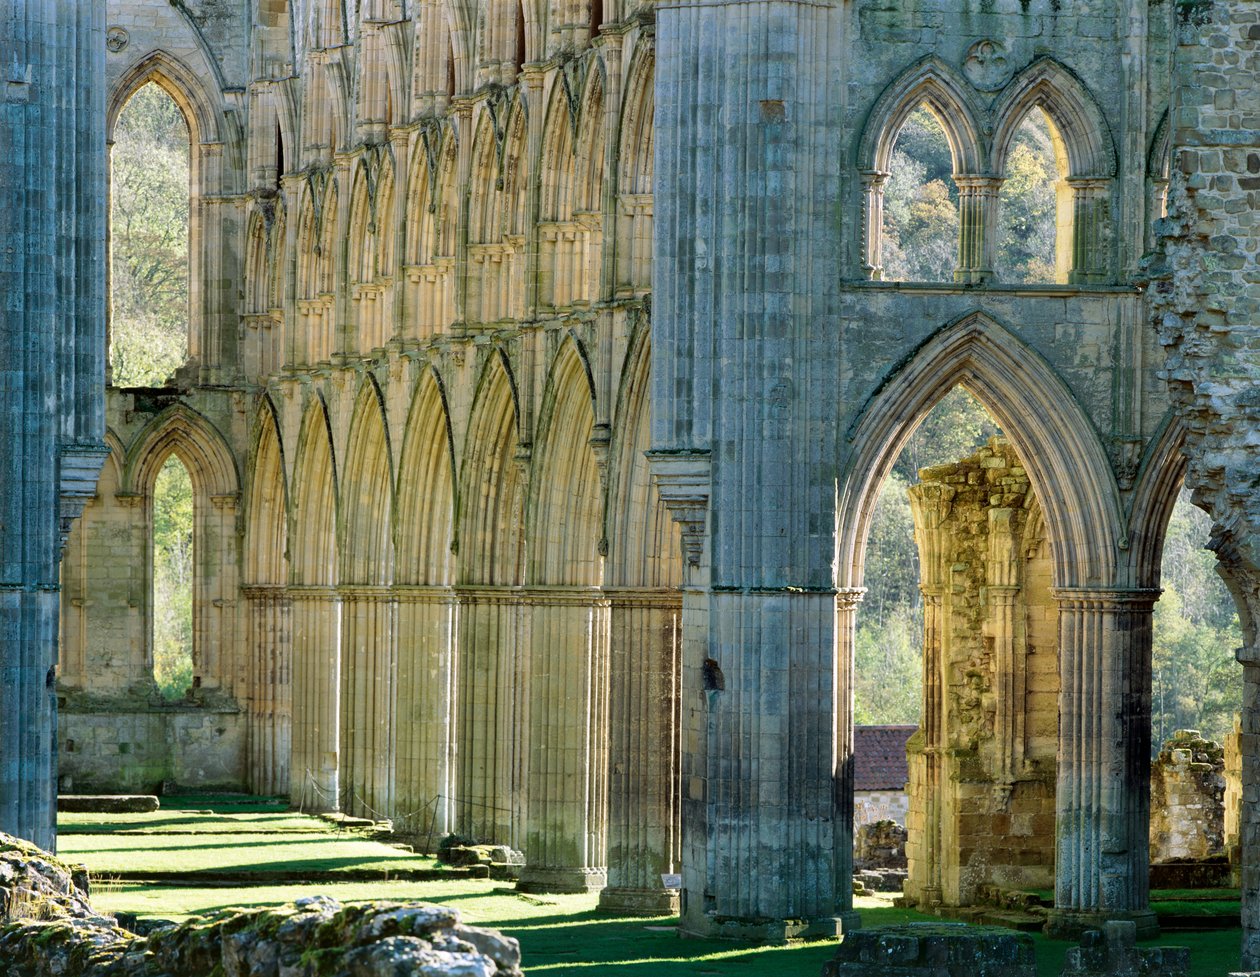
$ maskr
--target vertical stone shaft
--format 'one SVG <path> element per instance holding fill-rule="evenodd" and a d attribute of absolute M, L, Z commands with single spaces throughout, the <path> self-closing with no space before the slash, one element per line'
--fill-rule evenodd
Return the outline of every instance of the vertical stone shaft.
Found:
<path fill-rule="evenodd" d="M 94 5 L 16 0 L 0 11 L 0 71 L 4 72 L 0 122 L 6 141 L 0 164 L 0 292 L 4 297 L 0 320 L 0 435 L 6 448 L 0 466 L 0 742 L 0 830 L 25 837 L 49 849 L 55 846 L 56 726 L 53 680 L 57 653 L 59 556 L 64 534 L 92 492 L 102 456 L 103 304 L 103 12 Z"/>
<path fill-rule="evenodd" d="M 837 595 L 837 648 L 835 669 L 836 733 L 834 785 L 836 809 L 839 813 L 835 835 L 835 864 L 836 908 L 839 913 L 852 912 L 853 843 L 854 839 L 853 818 L 855 779 L 853 727 L 854 699 L 854 663 L 856 620 L 858 607 L 865 595 L 865 588 L 840 589 Z"/>
<path fill-rule="evenodd" d="M 1137 919 L 1140 930 L 1155 923 L 1148 909 L 1151 613 L 1158 591 L 1058 590 L 1055 595 L 1060 605 L 1059 633 L 1061 670 L 1059 763 L 1057 793 L 1056 912 L 1069 922 L 1071 916 Z"/>
<path fill-rule="evenodd" d="M 290 801 L 298 809 L 310 811 L 335 811 L 340 809 L 339 738 L 341 698 L 339 689 L 341 665 L 341 605 L 335 590 L 327 587 L 291 587 L 293 634 L 293 695 L 292 750 L 290 762 Z"/>
<path fill-rule="evenodd" d="M 1073 179 L 1069 181 L 1072 205 L 1072 245 L 1070 281 L 1074 283 L 1096 283 L 1106 281 L 1108 264 L 1107 243 L 1107 225 L 1109 202 L 1109 186 L 1106 180 Z"/>
<path fill-rule="evenodd" d="M 398 669 L 395 786 L 397 826 L 411 833 L 425 836 L 435 841 L 453 831 L 454 765 L 453 741 L 456 673 L 454 659 L 457 637 L 456 600 L 453 591 L 445 587 L 396 587 L 398 603 L 397 657 Z"/>
<path fill-rule="evenodd" d="M 838 47 L 844 19 L 833 6 L 775 0 L 716 4 L 659 4 L 655 85 L 655 227 L 651 461 L 664 502 L 684 525 L 684 548 L 693 570 L 683 607 L 683 929 L 690 933 L 775 940 L 838 931 L 848 881 L 835 853 L 851 813 L 837 808 L 840 712 L 836 701 L 835 470 L 837 376 L 818 347 L 828 333 L 840 251 L 838 170 L 827 161 L 841 141 Z M 675 477 L 686 474 L 696 487 L 695 519 Z"/>
<path fill-rule="evenodd" d="M 457 831 L 479 842 L 521 845 L 518 835 L 523 794 L 524 754 L 521 732 L 526 726 L 522 704 L 527 695 L 520 654 L 520 598 L 513 588 L 459 588 L 460 603 L 456 689 L 456 757 L 455 786 Z"/>
<path fill-rule="evenodd" d="M 973 176 L 960 176 L 955 179 L 959 190 L 959 263 L 954 276 L 957 282 L 983 282 L 992 278 L 993 270 L 994 227 L 1000 181 L 992 178 Z"/>
<path fill-rule="evenodd" d="M 602 889 L 605 884 L 608 748 L 608 609 L 605 601 L 593 597 L 591 588 L 557 588 L 529 591 L 530 649 L 529 693 L 530 697 L 529 754 L 525 844 L 526 864 L 518 887 L 525 891 L 585 891 Z"/>
<path fill-rule="evenodd" d="M 600 895 L 600 907 L 612 911 L 649 914 L 677 913 L 677 894 L 663 888 L 661 874 L 677 872 L 681 855 L 679 847 L 678 771 L 679 732 L 678 728 L 681 602 L 678 595 L 649 590 L 604 590 L 610 598 L 610 669 L 608 862 L 608 885 Z"/>
<path fill-rule="evenodd" d="M 1019 774 L 1023 759 L 1025 712 L 1025 650 L 1015 615 L 1020 591 L 1017 541 L 1012 528 L 1013 510 L 1006 508 L 992 508 L 988 513 L 989 533 L 985 591 L 987 610 L 984 633 L 992 640 L 995 660 L 996 690 L 994 742 L 998 754 L 996 774 L 999 783 L 1009 787 Z"/>
<path fill-rule="evenodd" d="M 244 591 L 249 632 L 249 711 L 250 789 L 261 794 L 286 794 L 290 788 L 289 766 L 292 714 L 291 608 L 283 586 L 253 586 Z"/>
<path fill-rule="evenodd" d="M 881 171 L 873 170 L 861 173 L 864 199 L 863 222 L 863 239 L 866 243 L 866 250 L 863 265 L 863 270 L 867 277 L 873 280 L 880 280 L 883 276 L 882 258 L 884 213 L 884 190 L 889 174 Z"/>
<path fill-rule="evenodd" d="M 397 667 L 394 642 L 396 607 L 391 594 L 383 588 L 360 586 L 341 587 L 341 617 L 340 740 L 342 809 L 357 816 L 379 818 L 393 817 L 393 769 Z"/>

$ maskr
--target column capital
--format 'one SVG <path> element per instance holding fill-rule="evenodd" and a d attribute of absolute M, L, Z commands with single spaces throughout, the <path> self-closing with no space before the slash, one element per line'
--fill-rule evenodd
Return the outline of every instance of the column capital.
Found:
<path fill-rule="evenodd" d="M 691 568 L 699 567 L 702 561 L 708 505 L 711 493 L 711 460 L 709 450 L 692 450 L 674 451 L 651 450 L 645 453 L 651 468 L 652 476 L 663 503 L 682 530 L 682 547 L 684 559 Z"/>
<path fill-rule="evenodd" d="M 1131 607 L 1152 607 L 1163 592 L 1158 588 L 1087 588 L 1057 587 L 1052 589 L 1052 596 L 1062 605 L 1077 605 L 1083 607 L 1112 608 Z"/>
<path fill-rule="evenodd" d="M 864 599 L 868 589 L 864 587 L 845 587 L 836 589 L 836 600 L 838 608 L 842 610 L 854 610 Z"/>

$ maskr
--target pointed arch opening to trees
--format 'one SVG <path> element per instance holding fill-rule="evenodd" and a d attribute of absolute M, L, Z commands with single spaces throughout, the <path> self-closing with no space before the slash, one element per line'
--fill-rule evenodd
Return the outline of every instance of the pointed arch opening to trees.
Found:
<path fill-rule="evenodd" d="M 999 281 L 1014 284 L 1066 283 L 1071 270 L 1071 248 L 1072 192 L 1067 183 L 1067 159 L 1062 138 L 1043 108 L 1035 107 L 1029 110 L 1015 130 L 1006 156 L 1004 177 L 999 195 L 999 229 L 995 261 L 995 271 Z"/>
<path fill-rule="evenodd" d="M 189 356 L 191 130 L 186 116 L 174 98 L 154 80 L 142 85 L 126 102 L 114 123 L 111 162 L 110 265 L 111 301 L 109 366 L 113 385 L 121 387 L 161 386 Z"/>
<path fill-rule="evenodd" d="M 195 562 L 193 489 L 188 469 L 173 451 L 158 470 L 152 493 L 152 514 L 151 557 L 152 565 L 151 630 L 153 677 L 162 697 L 168 700 L 182 699 L 193 685 L 194 583 Z"/>
<path fill-rule="evenodd" d="M 884 280 L 940 282 L 953 280 L 958 260 L 959 213 L 958 208 L 959 192 L 953 178 L 953 156 L 946 130 L 926 103 L 922 103 L 907 116 L 895 138 L 883 191 L 883 228 L 881 261 Z"/>

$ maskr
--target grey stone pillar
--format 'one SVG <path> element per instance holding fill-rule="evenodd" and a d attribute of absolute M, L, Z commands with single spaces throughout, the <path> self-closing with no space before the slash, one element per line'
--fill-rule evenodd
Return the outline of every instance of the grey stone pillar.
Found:
<path fill-rule="evenodd" d="M 1060 604 L 1059 627 L 1061 687 L 1057 800 L 1056 898 L 1046 933 L 1069 937 L 1110 920 L 1134 920 L 1141 936 L 1158 933 L 1156 918 L 1149 908 L 1149 832 L 1151 617 L 1158 590 L 1062 589 L 1055 594 Z"/>
<path fill-rule="evenodd" d="M 675 914 L 678 910 L 677 890 L 665 887 L 661 875 L 677 873 L 680 856 L 678 814 L 678 703 L 681 599 L 677 593 L 648 589 L 604 589 L 610 601 L 610 713 L 608 847 L 608 886 L 600 894 L 600 909 L 636 915 Z"/>
<path fill-rule="evenodd" d="M 49 0 L 13 0 L 0 11 L 0 71 L 4 72 L 0 119 L 5 145 L 0 160 L 0 316 L 0 439 L 5 448 L 0 466 L 0 743 L 0 829 L 51 849 L 55 846 L 56 726 L 53 683 L 57 652 L 59 557 L 65 535 L 92 493 L 103 456 L 104 306 L 103 302 L 104 164 L 103 11 L 99 5 Z"/>
<path fill-rule="evenodd" d="M 781 0 L 667 3 L 658 7 L 656 95 L 652 465 L 661 499 L 683 526 L 683 550 L 690 568 L 684 595 L 681 698 L 683 874 L 682 929 L 689 934 L 772 940 L 838 932 L 850 882 L 845 860 L 836 856 L 847 835 L 842 751 L 851 721 L 837 701 L 837 611 L 834 575 L 838 365 L 833 354 L 838 323 L 834 306 L 840 247 L 837 151 L 842 144 L 842 10 L 828 5 Z"/>

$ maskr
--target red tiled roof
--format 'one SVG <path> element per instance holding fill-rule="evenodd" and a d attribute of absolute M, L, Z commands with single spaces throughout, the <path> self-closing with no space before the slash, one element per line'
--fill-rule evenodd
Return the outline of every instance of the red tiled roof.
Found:
<path fill-rule="evenodd" d="M 911 725 L 883 725 L 879 726 L 854 726 L 855 790 L 903 790 L 908 780 L 908 766 L 906 754 L 906 743 L 919 727 Z"/>

